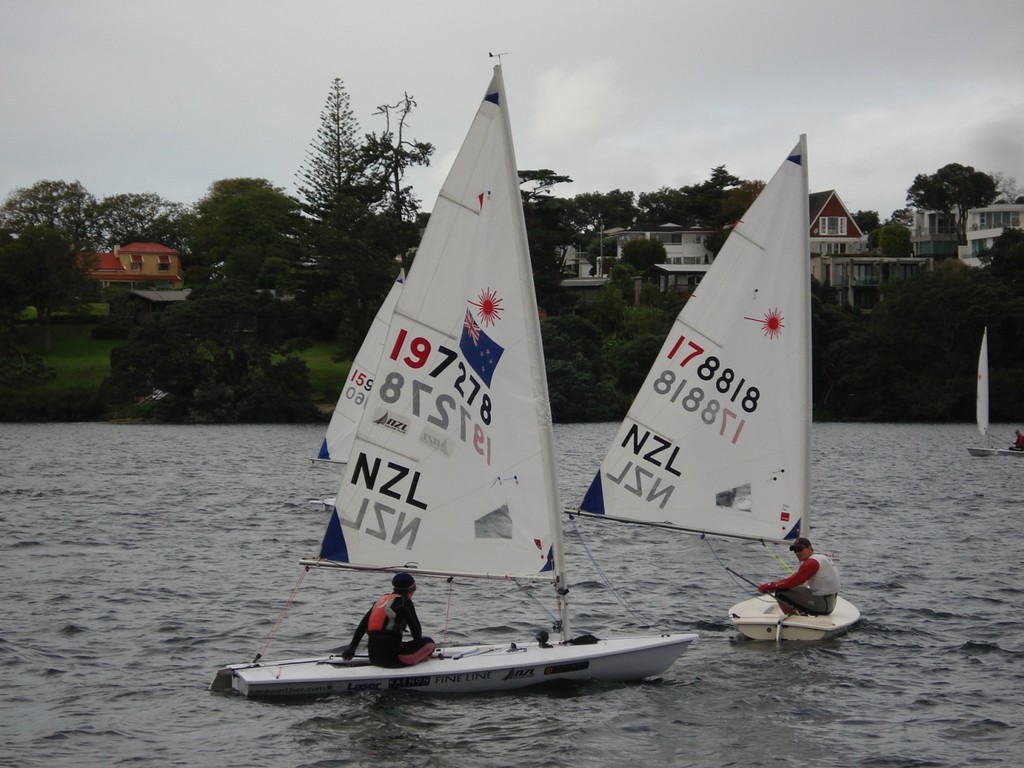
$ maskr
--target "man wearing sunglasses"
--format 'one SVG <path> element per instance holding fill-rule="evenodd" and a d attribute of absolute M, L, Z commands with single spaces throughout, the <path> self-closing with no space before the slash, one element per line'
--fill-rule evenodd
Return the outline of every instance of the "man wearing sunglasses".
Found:
<path fill-rule="evenodd" d="M 759 585 L 758 590 L 763 593 L 773 593 L 777 600 L 782 611 L 788 615 L 798 613 L 812 615 L 828 615 L 834 610 L 840 585 L 840 579 L 838 569 L 832 560 L 825 555 L 815 554 L 809 539 L 800 537 L 788 548 L 794 552 L 801 563 L 797 571 L 785 579 Z"/>

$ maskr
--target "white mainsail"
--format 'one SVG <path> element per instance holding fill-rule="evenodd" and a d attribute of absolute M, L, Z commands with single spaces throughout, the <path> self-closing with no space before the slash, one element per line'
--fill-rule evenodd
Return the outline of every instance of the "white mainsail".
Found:
<path fill-rule="evenodd" d="M 561 556 L 558 498 L 553 457 L 553 438 L 535 295 L 518 178 L 500 69 L 496 67 L 494 77 L 441 191 L 391 319 L 374 384 L 356 434 L 346 478 L 337 496 L 336 512 L 321 557 L 365 568 L 412 568 L 428 572 L 539 578 L 554 582 Z"/>
<path fill-rule="evenodd" d="M 346 463 L 352 445 L 356 429 L 365 407 L 367 397 L 372 389 L 376 371 L 384 346 L 391 317 L 404 281 L 404 271 L 399 274 L 377 312 L 360 348 L 354 358 L 328 426 L 316 460 L 337 463 Z"/>
<path fill-rule="evenodd" d="M 680 313 L 581 506 L 583 512 L 725 536 L 780 541 L 808 531 L 811 408 L 810 277 L 806 140 L 802 138 L 733 230 L 707 274 Z"/>
<path fill-rule="evenodd" d="M 976 416 L 978 430 L 982 436 L 987 436 L 989 424 L 989 398 L 988 365 L 987 326 L 984 330 L 979 355 L 977 375 Z"/>

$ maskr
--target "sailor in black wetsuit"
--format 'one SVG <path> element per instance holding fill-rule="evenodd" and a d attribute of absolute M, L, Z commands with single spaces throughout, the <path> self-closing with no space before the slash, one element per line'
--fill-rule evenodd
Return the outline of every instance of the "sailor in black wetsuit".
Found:
<path fill-rule="evenodd" d="M 431 638 L 422 636 L 422 629 L 411 598 L 416 589 L 415 579 L 408 573 L 397 573 L 392 580 L 393 592 L 378 599 L 362 619 L 356 630 L 350 643 L 340 654 L 343 659 L 348 660 L 352 658 L 364 634 L 368 635 L 368 651 L 370 663 L 379 666 L 393 668 L 414 665 L 428 658 L 435 649 L 435 645 Z M 413 639 L 403 642 L 402 638 L 407 627 Z"/>

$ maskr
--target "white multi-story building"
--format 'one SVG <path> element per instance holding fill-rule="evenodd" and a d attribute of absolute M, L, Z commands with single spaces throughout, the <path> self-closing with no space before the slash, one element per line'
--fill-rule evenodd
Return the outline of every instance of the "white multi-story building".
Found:
<path fill-rule="evenodd" d="M 711 232 L 703 229 L 689 229 L 676 224 L 666 223 L 651 229 L 617 229 L 612 235 L 616 248 L 615 254 L 617 258 L 621 257 L 622 249 L 628 242 L 640 239 L 656 240 L 663 244 L 666 254 L 663 264 L 690 265 L 709 264 L 714 255 L 706 246 L 707 239 Z"/>
<path fill-rule="evenodd" d="M 981 252 L 992 247 L 995 240 L 1008 228 L 1021 229 L 1021 221 L 1024 217 L 1024 204 L 1016 203 L 1012 204 L 1006 203 L 969 210 L 967 215 L 966 244 L 958 246 L 958 257 L 963 261 L 973 266 L 979 266 L 978 256 Z"/>

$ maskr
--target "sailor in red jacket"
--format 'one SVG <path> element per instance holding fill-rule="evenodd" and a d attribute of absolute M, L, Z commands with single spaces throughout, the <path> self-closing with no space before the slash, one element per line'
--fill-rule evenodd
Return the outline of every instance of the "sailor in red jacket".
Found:
<path fill-rule="evenodd" d="M 412 596 L 416 589 L 415 579 L 411 574 L 402 572 L 392 578 L 393 592 L 378 599 L 365 615 L 356 629 L 350 644 L 340 654 L 342 658 L 347 660 L 352 658 L 364 634 L 368 634 L 368 652 L 370 663 L 379 666 L 393 668 L 414 665 L 428 658 L 436 648 L 431 638 L 422 636 L 422 629 L 412 601 Z M 408 641 L 401 640 L 406 628 L 411 632 L 412 639 Z"/>
<path fill-rule="evenodd" d="M 1018 451 L 1024 451 L 1024 434 L 1021 433 L 1020 430 L 1015 430 L 1015 440 L 1014 444 L 1010 446 L 1009 450 Z"/>
<path fill-rule="evenodd" d="M 774 594 L 782 611 L 788 615 L 799 613 L 813 615 L 828 615 L 834 610 L 840 585 L 840 581 L 838 569 L 832 560 L 825 555 L 815 555 L 809 539 L 800 537 L 790 547 L 802 564 L 797 571 L 785 579 L 759 585 L 758 590 L 763 593 L 770 592 Z"/>

